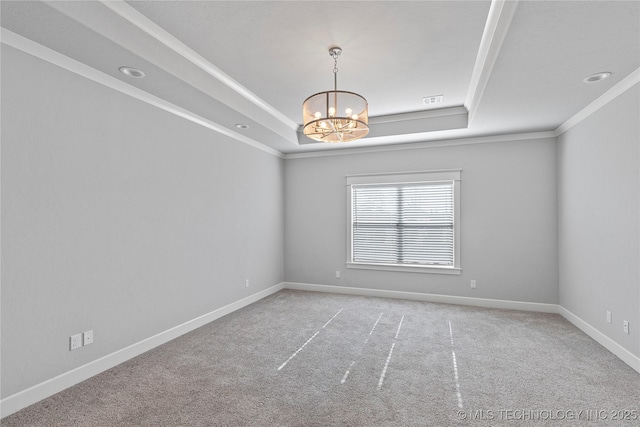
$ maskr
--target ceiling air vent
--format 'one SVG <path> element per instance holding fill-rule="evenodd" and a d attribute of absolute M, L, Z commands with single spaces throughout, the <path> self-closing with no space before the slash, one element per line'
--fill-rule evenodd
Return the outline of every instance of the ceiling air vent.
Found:
<path fill-rule="evenodd" d="M 443 100 L 443 95 L 438 95 L 436 96 L 432 96 L 424 97 L 423 100 L 423 104 L 429 106 L 435 105 L 438 104 L 442 104 Z"/>

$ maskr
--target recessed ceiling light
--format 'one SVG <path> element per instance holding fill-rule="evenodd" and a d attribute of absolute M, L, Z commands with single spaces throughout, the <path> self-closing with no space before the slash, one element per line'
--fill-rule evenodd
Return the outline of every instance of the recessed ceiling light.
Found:
<path fill-rule="evenodd" d="M 239 129 L 248 129 L 249 127 L 249 125 L 243 124 L 239 124 L 241 123 L 235 125 L 235 127 Z"/>
<path fill-rule="evenodd" d="M 600 81 L 605 79 L 611 76 L 613 74 L 610 72 L 599 72 L 601 73 L 597 73 L 585 78 L 583 81 L 585 83 L 592 83 Z"/>
<path fill-rule="evenodd" d="M 137 78 L 141 78 L 145 77 L 145 73 L 142 71 L 132 67 L 124 66 L 119 68 L 119 71 L 124 74 L 130 77 Z"/>

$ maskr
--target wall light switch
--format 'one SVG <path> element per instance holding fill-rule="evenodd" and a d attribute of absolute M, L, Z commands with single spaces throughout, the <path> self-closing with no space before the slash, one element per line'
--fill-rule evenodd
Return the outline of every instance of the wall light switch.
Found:
<path fill-rule="evenodd" d="M 341 277 L 341 273 L 340 271 L 336 271 L 335 277 L 337 278 L 335 279 L 340 279 Z"/>
<path fill-rule="evenodd" d="M 477 280 L 471 280 L 470 283 L 470 287 L 473 289 L 475 289 L 477 284 L 476 281 Z"/>
<path fill-rule="evenodd" d="M 612 324 L 612 315 L 611 311 L 607 310 L 606 313 L 606 322 L 610 324 L 611 322 Z"/>

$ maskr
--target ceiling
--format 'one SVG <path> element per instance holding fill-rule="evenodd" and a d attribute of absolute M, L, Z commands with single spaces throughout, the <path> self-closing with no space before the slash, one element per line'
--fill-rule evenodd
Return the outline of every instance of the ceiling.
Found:
<path fill-rule="evenodd" d="M 285 154 L 507 134 L 553 131 L 640 67 L 640 2 L 632 1 L 252 1 L 1 1 L 2 44 L 18 48 L 241 141 L 275 153 Z M 315 143 L 299 133 L 302 103 L 309 95 L 333 88 L 333 61 L 327 49 L 335 44 L 344 50 L 338 62 L 338 88 L 362 94 L 369 102 L 371 135 L 358 141 L 337 144 Z M 121 66 L 136 67 L 147 75 L 142 79 L 133 79 L 118 72 Z M 613 76 L 597 83 L 585 84 L 583 78 L 606 70 Z M 442 94 L 443 103 L 427 107 L 422 98 Z M 248 129 L 237 129 L 236 124 L 249 125 Z"/>

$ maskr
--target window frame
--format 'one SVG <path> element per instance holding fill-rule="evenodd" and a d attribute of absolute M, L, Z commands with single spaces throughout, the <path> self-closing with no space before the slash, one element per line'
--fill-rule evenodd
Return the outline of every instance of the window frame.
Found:
<path fill-rule="evenodd" d="M 380 270 L 388 271 L 461 275 L 460 250 L 460 209 L 461 169 L 447 169 L 441 170 L 425 171 L 346 175 L 347 211 L 347 255 L 346 268 L 353 269 Z M 391 264 L 367 262 L 353 262 L 353 202 L 352 198 L 353 192 L 352 186 L 361 184 L 370 185 L 383 185 L 396 184 L 403 185 L 421 183 L 443 182 L 441 181 L 453 181 L 454 225 L 453 229 L 454 237 L 454 266 L 419 265 L 403 264 Z"/>

